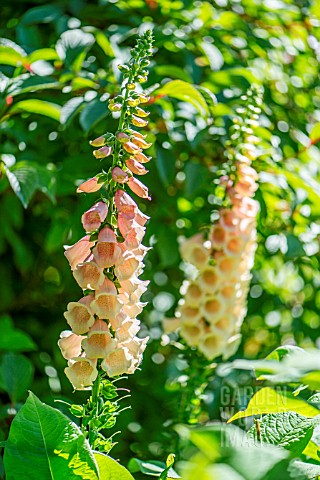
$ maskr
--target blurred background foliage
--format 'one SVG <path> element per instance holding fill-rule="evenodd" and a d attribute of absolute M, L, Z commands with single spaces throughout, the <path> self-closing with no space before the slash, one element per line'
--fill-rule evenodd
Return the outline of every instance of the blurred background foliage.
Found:
<path fill-rule="evenodd" d="M 320 347 L 319 235 L 320 191 L 320 97 L 319 74 L 320 38 L 320 2 L 300 0 L 221 0 L 214 1 L 150 0 L 87 1 L 83 0 L 40 1 L 4 0 L 1 7 L 0 46 L 0 151 L 1 167 L 0 190 L 0 304 L 1 352 L 0 387 L 3 394 L 0 421 L 4 439 L 13 416 L 30 387 L 43 401 L 53 404 L 55 398 L 84 400 L 86 393 L 72 395 L 71 387 L 63 373 L 65 362 L 58 351 L 57 340 L 67 325 L 63 316 L 67 303 L 78 298 L 80 293 L 63 255 L 63 245 L 73 243 L 83 235 L 80 216 L 93 202 L 92 196 L 76 196 L 76 185 L 100 171 L 87 140 L 115 128 L 115 123 L 106 106 L 106 99 L 118 92 L 120 74 L 116 65 L 126 60 L 135 35 L 146 28 L 154 28 L 155 52 L 147 87 L 151 95 L 148 138 L 155 142 L 146 183 L 152 193 L 152 202 L 140 201 L 141 209 L 151 216 L 147 231 L 147 244 L 154 247 L 147 257 L 144 277 L 152 281 L 144 300 L 149 302 L 141 318 L 144 331 L 151 337 L 141 371 L 122 384 L 132 389 L 132 409 L 123 413 L 116 427 L 122 430 L 121 441 L 113 452 L 125 462 L 132 456 L 162 458 L 172 447 L 169 441 L 170 419 L 176 418 L 176 385 L 184 381 L 186 363 L 161 330 L 161 318 L 172 316 L 179 297 L 184 268 L 177 248 L 180 235 L 190 236 L 209 222 L 218 201 L 214 194 L 215 180 L 224 168 L 224 147 L 232 117 L 250 83 L 262 84 L 265 94 L 261 124 L 257 132 L 261 140 L 261 155 L 255 166 L 260 173 L 260 188 L 256 196 L 261 206 L 259 221 L 259 242 L 249 299 L 249 312 L 243 327 L 243 341 L 236 356 L 242 358 L 262 358 L 281 343 Z M 220 419 L 221 389 L 226 384 L 233 388 L 252 384 L 251 374 L 237 372 L 223 378 L 216 376 L 209 386 L 205 399 L 210 417 Z M 236 408 L 247 403 L 245 392 L 242 399 L 237 395 Z"/>

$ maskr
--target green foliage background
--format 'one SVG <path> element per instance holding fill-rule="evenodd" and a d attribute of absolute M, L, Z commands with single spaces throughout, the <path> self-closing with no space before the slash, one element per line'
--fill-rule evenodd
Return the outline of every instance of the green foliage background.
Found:
<path fill-rule="evenodd" d="M 5 0 L 2 6 L 0 41 L 1 95 L 0 151 L 1 167 L 0 192 L 0 270 L 1 386 L 3 402 L 0 413 L 2 433 L 4 439 L 14 411 L 25 398 L 29 387 L 44 401 L 52 405 L 55 398 L 83 400 L 86 393 L 72 395 L 71 388 L 63 373 L 65 362 L 58 351 L 57 342 L 60 332 L 67 327 L 63 314 L 68 302 L 77 299 L 80 293 L 63 255 L 63 244 L 73 244 L 83 233 L 79 217 L 92 204 L 92 197 L 75 195 L 76 184 L 99 171 L 87 140 L 116 127 L 106 107 L 106 99 L 119 90 L 118 62 L 126 59 L 135 35 L 147 27 L 154 29 L 156 49 L 148 84 L 152 96 L 149 139 L 155 142 L 152 153 L 154 157 L 146 181 L 152 194 L 152 203 L 141 201 L 142 208 L 150 217 L 146 242 L 154 247 L 147 257 L 144 277 L 152 281 L 144 299 L 149 302 L 141 318 L 150 341 L 142 367 L 128 382 L 132 392 L 132 409 L 123 413 L 117 425 L 122 430 L 121 442 L 113 452 L 124 461 L 133 456 L 163 458 L 169 449 L 170 419 L 176 416 L 177 378 L 183 378 L 185 364 L 164 336 L 161 340 L 161 318 L 173 315 L 183 275 L 178 248 L 178 236 L 190 235 L 209 222 L 213 207 L 213 191 L 217 168 L 223 169 L 224 147 L 232 117 L 243 93 L 253 83 L 262 84 L 265 94 L 262 122 L 258 132 L 262 142 L 262 153 L 255 166 L 261 174 L 260 188 L 257 194 L 261 207 L 259 222 L 259 245 L 249 299 L 249 312 L 243 327 L 243 340 L 237 357 L 262 358 L 281 343 L 296 343 L 300 346 L 319 345 L 320 307 L 319 283 L 320 141 L 319 33 L 320 1 L 240 0 L 199 1 L 141 0 L 98 1 L 66 0 L 50 2 Z M 206 401 L 210 418 L 220 418 L 221 386 L 226 383 L 232 387 L 252 384 L 251 374 L 231 374 L 225 378 L 217 376 L 210 385 Z M 184 82 L 167 96 L 161 89 L 170 79 L 194 84 L 209 104 L 205 108 L 194 89 L 191 93 Z M 12 385 L 13 375 L 5 375 L 9 364 L 15 372 L 24 372 L 25 384 Z M 245 394 L 236 404 L 246 404 Z"/>

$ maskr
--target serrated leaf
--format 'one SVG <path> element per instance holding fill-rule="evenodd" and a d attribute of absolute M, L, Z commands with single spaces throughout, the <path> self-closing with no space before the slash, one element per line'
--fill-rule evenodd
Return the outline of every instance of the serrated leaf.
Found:
<path fill-rule="evenodd" d="M 91 48 L 95 41 L 94 35 L 85 32 L 80 29 L 73 29 L 63 32 L 56 45 L 56 49 L 60 57 L 65 63 L 69 67 L 76 71 L 80 69 L 84 59 L 87 51 Z"/>
<path fill-rule="evenodd" d="M 2 316 L 0 319 L 0 329 L 2 332 L 6 332 L 5 335 L 0 335 L 0 351 L 27 351 L 36 350 L 37 347 L 31 338 L 24 332 L 20 330 L 15 328 L 12 321 L 10 317 L 6 316 Z"/>
<path fill-rule="evenodd" d="M 181 80 L 174 80 L 167 83 L 163 86 L 153 92 L 153 95 L 158 96 L 168 96 L 189 103 L 195 107 L 199 112 L 199 113 L 205 117 L 209 116 L 209 110 L 205 100 L 200 92 L 192 85 L 188 83 Z"/>
<path fill-rule="evenodd" d="M 87 104 L 83 109 L 80 114 L 80 123 L 84 131 L 88 133 L 95 125 L 105 118 L 106 118 L 109 113 L 105 102 L 101 102 L 99 99 L 95 99 Z"/>
<path fill-rule="evenodd" d="M 132 476 L 128 470 L 116 461 L 110 457 L 106 455 L 99 453 L 95 453 L 94 456 L 99 468 L 99 480 L 134 480 Z"/>
<path fill-rule="evenodd" d="M 23 112 L 33 113 L 43 115 L 53 119 L 59 122 L 60 118 L 60 112 L 61 108 L 59 105 L 49 102 L 37 99 L 29 99 L 27 100 L 23 100 L 13 104 L 9 111 L 9 115 L 18 113 Z"/>
<path fill-rule="evenodd" d="M 29 202 L 35 191 L 39 190 L 49 197 L 54 204 L 55 200 L 54 194 L 55 192 L 55 178 L 52 171 L 48 170 L 46 167 L 38 165 L 34 162 L 21 161 L 13 165 L 11 168 L 5 167 L 7 177 L 11 186 L 15 193 L 21 201 L 24 207 L 27 208 Z"/>
<path fill-rule="evenodd" d="M 243 418 L 255 415 L 259 415 L 271 413 L 294 411 L 306 416 L 313 417 L 317 416 L 319 413 L 318 409 L 317 409 L 303 400 L 292 396 L 291 393 L 279 392 L 269 387 L 265 387 L 260 390 L 251 398 L 247 407 L 244 411 L 241 411 L 232 416 L 228 421 L 228 423 L 232 422 L 240 418 Z"/>
<path fill-rule="evenodd" d="M 291 473 L 291 478 L 293 478 L 296 480 L 315 479 L 319 477 L 320 475 L 320 465 L 318 465 L 302 462 L 297 460 L 293 462 L 289 468 L 289 472 Z"/>
<path fill-rule="evenodd" d="M 284 413 L 269 414 L 264 416 L 258 423 L 259 427 L 255 425 L 248 431 L 248 435 L 251 440 L 264 442 L 279 446 L 288 449 L 295 455 L 301 454 L 311 439 L 315 426 L 319 423 L 319 419 L 309 419 L 294 412 L 282 412 Z"/>
<path fill-rule="evenodd" d="M 34 480 L 44 479 L 59 480 L 65 479 L 72 480 L 98 480 L 98 469 L 89 445 L 78 427 L 59 411 L 42 403 L 34 394 L 30 393 L 26 402 L 14 419 L 12 423 L 8 439 L 5 446 L 4 463 L 8 480 L 15 479 Z"/>
<path fill-rule="evenodd" d="M 32 363 L 23 355 L 11 353 L 8 353 L 3 356 L 1 364 L 1 380 L 2 386 L 9 396 L 12 403 L 14 404 L 23 398 L 30 387 L 32 382 L 34 370 Z"/>
<path fill-rule="evenodd" d="M 60 122 L 62 125 L 67 126 L 78 112 L 79 112 L 84 102 L 84 98 L 82 97 L 74 97 L 64 104 L 61 109 Z"/>

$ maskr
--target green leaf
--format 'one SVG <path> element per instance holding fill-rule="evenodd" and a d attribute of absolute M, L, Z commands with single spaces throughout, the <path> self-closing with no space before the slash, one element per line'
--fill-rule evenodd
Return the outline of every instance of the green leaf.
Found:
<path fill-rule="evenodd" d="M 58 19 L 61 15 L 61 10 L 57 6 L 51 5 L 44 5 L 28 9 L 21 19 L 21 23 L 24 25 L 30 25 L 40 23 L 49 23 L 53 21 Z"/>
<path fill-rule="evenodd" d="M 24 207 L 27 208 L 29 202 L 34 192 L 38 190 L 44 192 L 54 204 L 55 200 L 54 194 L 55 190 L 55 178 L 52 171 L 47 168 L 48 167 L 38 165 L 35 162 L 21 161 L 12 166 L 11 168 L 5 167 L 8 179 L 11 186 L 15 193 L 21 201 Z"/>
<path fill-rule="evenodd" d="M 115 56 L 112 46 L 107 36 L 101 31 L 97 30 L 92 33 L 95 35 L 96 41 L 97 43 L 106 55 L 112 58 L 116 57 Z"/>
<path fill-rule="evenodd" d="M 55 49 L 51 48 L 42 48 L 44 49 L 39 49 L 32 52 L 27 56 L 27 61 L 31 64 L 37 61 L 42 60 L 56 60 L 60 59 Z"/>
<path fill-rule="evenodd" d="M 99 468 L 99 480 L 133 480 L 133 478 L 129 471 L 109 456 L 99 453 L 95 453 L 94 456 Z"/>
<path fill-rule="evenodd" d="M 93 35 L 89 33 L 86 33 L 80 29 L 74 29 L 63 32 L 56 45 L 57 51 L 60 57 L 65 63 L 69 67 L 76 71 L 80 69 L 85 58 L 87 52 L 95 42 L 95 39 Z"/>
<path fill-rule="evenodd" d="M 211 69 L 214 71 L 220 70 L 224 64 L 224 60 L 223 56 L 220 51 L 214 44 L 206 42 L 207 41 L 203 41 L 200 43 L 200 47 L 204 53 L 207 59 Z"/>
<path fill-rule="evenodd" d="M 8 65 L 13 66 L 23 65 L 26 60 L 26 53 L 19 45 L 12 41 L 8 39 L 4 38 L 0 38 L 0 64 Z"/>
<path fill-rule="evenodd" d="M 14 96 L 25 93 L 30 92 L 38 91 L 53 88 L 57 88 L 61 85 L 56 81 L 52 78 L 48 77 L 30 76 L 29 74 L 25 74 L 15 78 L 8 87 L 6 93 Z"/>
<path fill-rule="evenodd" d="M 305 250 L 301 241 L 296 236 L 291 233 L 290 233 L 286 235 L 286 237 L 288 249 L 285 255 L 286 259 L 293 259 L 299 257 L 305 256 L 306 254 Z"/>
<path fill-rule="evenodd" d="M 168 468 L 164 462 L 156 461 L 142 461 L 136 458 L 132 458 L 128 464 L 128 469 L 133 473 L 140 472 L 146 475 L 153 476 L 166 479 L 167 478 L 171 479 L 172 478 L 182 478 L 171 468 L 171 464 Z M 164 472 L 168 475 L 165 477 L 160 477 Z"/>
<path fill-rule="evenodd" d="M 302 479 L 315 479 L 320 476 L 320 465 L 316 465 L 299 461 L 294 461 L 289 468 L 289 472 L 291 473 L 291 478 L 293 478 L 297 480 Z"/>
<path fill-rule="evenodd" d="M 78 112 L 80 111 L 82 104 L 83 106 L 84 101 L 83 97 L 74 97 L 64 104 L 61 109 L 60 122 L 62 125 L 67 126 Z"/>
<path fill-rule="evenodd" d="M 209 110 L 205 100 L 200 92 L 192 85 L 188 83 L 181 80 L 174 80 L 167 83 L 163 86 L 153 92 L 153 95 L 158 96 L 167 96 L 189 103 L 195 107 L 203 117 L 208 117 L 209 114 Z"/>
<path fill-rule="evenodd" d="M 102 120 L 107 117 L 110 112 L 108 110 L 105 102 L 102 102 L 98 99 L 94 99 L 94 100 L 86 104 L 80 115 L 80 123 L 84 131 L 87 133 L 98 123 Z"/>
<path fill-rule="evenodd" d="M 34 394 L 30 393 L 26 402 L 14 419 L 12 423 L 4 454 L 4 462 L 7 480 L 21 479 L 26 480 L 38 480 L 43 479 L 60 480 L 64 479 L 73 480 L 98 480 L 98 469 L 89 445 L 78 427 L 59 411 L 42 403 Z"/>
<path fill-rule="evenodd" d="M 319 141 L 320 139 L 320 122 L 316 124 L 315 124 L 312 129 L 310 133 L 310 139 L 313 144 Z"/>
<path fill-rule="evenodd" d="M 311 439 L 314 429 L 319 423 L 319 418 L 313 419 L 309 419 L 294 412 L 282 412 L 284 413 L 270 414 L 266 415 L 256 424 L 259 424 L 259 431 L 255 424 L 248 432 L 248 437 L 256 441 L 260 441 L 273 444 L 288 449 L 295 455 L 301 454 Z"/>
<path fill-rule="evenodd" d="M 157 147 L 156 152 L 156 165 L 158 169 L 160 178 L 165 187 L 166 187 L 172 183 L 175 177 L 176 167 L 175 157 L 174 156 L 172 150 L 166 150 L 160 147 Z"/>
<path fill-rule="evenodd" d="M 196 86 L 197 90 L 201 93 L 205 100 L 207 104 L 211 114 L 213 117 L 215 114 L 215 110 L 217 103 L 217 99 L 215 95 L 207 88 L 202 86 Z"/>
<path fill-rule="evenodd" d="M 189 161 L 185 167 L 185 172 L 186 176 L 185 181 L 185 192 L 188 199 L 192 199 L 204 189 L 208 184 L 208 176 L 209 178 L 208 170 L 205 166 L 199 163 L 191 162 Z"/>
<path fill-rule="evenodd" d="M 159 65 L 155 67 L 155 71 L 158 76 L 163 77 L 176 78 L 189 83 L 192 83 L 192 79 L 190 75 L 183 69 L 182 68 L 175 65 Z"/>
<path fill-rule="evenodd" d="M 61 107 L 59 105 L 49 102 L 37 99 L 29 99 L 27 100 L 23 100 L 16 103 L 9 109 L 9 114 L 14 114 L 18 113 L 23 112 L 33 113 L 43 115 L 53 119 L 60 122 L 60 111 Z"/>
<path fill-rule="evenodd" d="M 1 364 L 1 382 L 2 386 L 9 396 L 12 403 L 14 404 L 24 397 L 33 380 L 34 369 L 32 363 L 23 355 L 11 353 L 6 353 L 3 357 Z"/>
<path fill-rule="evenodd" d="M 292 396 L 292 394 L 283 392 L 279 392 L 269 387 L 265 387 L 260 390 L 251 398 L 247 407 L 244 411 L 241 411 L 232 416 L 228 421 L 228 423 L 232 422 L 240 418 L 243 418 L 255 415 L 292 411 L 297 412 L 302 415 L 313 417 L 317 416 L 319 414 L 319 410 L 314 407 L 303 400 Z"/>
<path fill-rule="evenodd" d="M 37 347 L 31 338 L 26 333 L 15 328 L 11 319 L 9 316 L 4 315 L 0 317 L 0 331 L 6 334 L 0 336 L 0 350 L 15 351 L 29 351 L 36 350 Z"/>

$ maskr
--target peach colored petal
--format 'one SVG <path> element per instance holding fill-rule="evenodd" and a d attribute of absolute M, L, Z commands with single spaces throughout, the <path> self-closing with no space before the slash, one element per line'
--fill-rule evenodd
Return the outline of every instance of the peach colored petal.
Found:
<path fill-rule="evenodd" d="M 141 148 L 140 148 L 134 143 L 130 141 L 128 142 L 122 144 L 124 145 L 122 145 L 124 149 L 127 152 L 131 154 L 135 154 L 141 152 Z"/>
<path fill-rule="evenodd" d="M 131 371 L 134 363 L 134 360 L 132 356 L 126 348 L 118 348 L 110 353 L 107 358 L 103 360 L 101 364 L 101 368 L 106 372 L 109 377 L 115 377 L 123 374 L 134 373 Z"/>
<path fill-rule="evenodd" d="M 93 313 L 90 308 L 90 304 L 94 298 L 93 294 L 87 296 L 77 302 L 70 302 L 67 306 L 67 310 L 64 315 L 73 332 L 79 335 L 86 333 L 89 329 L 94 323 L 94 318 Z M 77 356 L 76 354 L 72 356 Z"/>
<path fill-rule="evenodd" d="M 141 182 L 137 179 L 133 177 L 130 177 L 127 183 L 129 187 L 135 194 L 141 198 L 145 198 L 151 201 L 151 197 L 149 195 L 148 188 Z"/>
<path fill-rule="evenodd" d="M 115 182 L 120 183 L 122 184 L 127 182 L 129 177 L 127 173 L 122 170 L 121 168 L 116 166 L 112 170 L 112 178 Z"/>
<path fill-rule="evenodd" d="M 116 294 L 108 293 L 101 293 L 97 294 L 91 305 L 92 310 L 99 318 L 104 319 L 112 319 L 116 317 L 119 313 L 123 305 L 123 304 L 120 300 Z"/>
<path fill-rule="evenodd" d="M 119 329 L 117 329 L 115 334 L 117 339 L 119 342 L 123 342 L 129 340 L 135 336 L 139 331 L 140 327 L 140 321 L 136 320 L 128 320 L 130 321 L 125 321 Z"/>
<path fill-rule="evenodd" d="M 69 360 L 68 365 L 64 370 L 67 377 L 72 384 L 75 389 L 83 390 L 86 387 L 92 386 L 94 382 L 98 375 L 98 372 L 96 366 L 96 361 L 83 357 L 77 357 Z"/>
<path fill-rule="evenodd" d="M 120 310 L 120 312 L 115 316 L 117 317 L 108 319 L 109 322 L 113 329 L 115 330 L 120 329 L 124 322 L 129 321 L 131 320 L 126 313 L 122 310 Z"/>
<path fill-rule="evenodd" d="M 117 241 L 115 233 L 110 227 L 106 226 L 100 231 L 98 237 L 98 241 L 103 242 L 117 243 L 115 242 Z"/>
<path fill-rule="evenodd" d="M 117 289 L 113 282 L 106 277 L 102 285 L 97 289 L 96 294 L 103 293 L 110 293 L 116 295 L 117 293 Z"/>
<path fill-rule="evenodd" d="M 133 256 L 131 257 L 126 260 L 121 264 L 115 267 L 115 271 L 114 269 L 115 274 L 120 282 L 122 282 L 125 280 L 129 280 L 135 273 L 139 274 L 142 266 L 140 261 L 138 260 Z"/>
<path fill-rule="evenodd" d="M 82 224 L 86 232 L 91 232 L 98 229 L 105 220 L 107 216 L 108 210 L 108 206 L 103 202 L 99 201 L 83 214 L 81 218 Z"/>
<path fill-rule="evenodd" d="M 121 254 L 121 250 L 117 243 L 101 242 L 98 241 L 92 252 L 93 252 L 94 259 L 97 265 L 102 268 L 108 268 L 115 265 Z"/>
<path fill-rule="evenodd" d="M 88 334 L 87 338 L 82 341 L 82 345 L 87 357 L 94 359 L 99 358 L 105 358 L 110 352 L 116 348 L 117 341 L 113 339 L 108 326 L 103 320 L 98 319 L 96 321 Z"/>
<path fill-rule="evenodd" d="M 147 143 L 144 139 L 137 136 L 134 136 L 132 140 L 132 144 L 133 143 L 138 147 L 142 149 L 147 149 L 151 147 L 152 145 L 152 143 Z"/>
<path fill-rule="evenodd" d="M 69 359 L 80 356 L 82 350 L 81 347 L 81 343 L 84 337 L 75 334 L 70 331 L 64 331 L 60 333 L 60 338 L 58 342 L 58 345 L 64 358 Z"/>
<path fill-rule="evenodd" d="M 86 193 L 90 193 L 95 192 L 101 189 L 104 183 L 98 183 L 98 178 L 96 177 L 92 177 L 78 186 L 77 191 L 77 193 L 85 192 Z"/>
<path fill-rule="evenodd" d="M 65 250 L 64 255 L 68 259 L 71 269 L 74 271 L 78 264 L 84 262 L 91 253 L 91 248 L 95 242 L 90 242 L 90 236 L 86 235 L 72 246 L 64 246 Z"/>
<path fill-rule="evenodd" d="M 133 158 L 130 158 L 126 160 L 126 165 L 131 172 L 137 175 L 144 175 L 149 172 L 148 171 L 142 164 Z"/>
<path fill-rule="evenodd" d="M 130 318 L 136 318 L 143 310 L 143 309 L 147 304 L 148 303 L 137 302 L 136 303 L 126 304 L 124 305 L 123 310 L 127 313 Z"/>
<path fill-rule="evenodd" d="M 122 190 L 117 190 L 117 191 L 114 198 L 116 207 L 118 211 L 119 212 L 128 217 L 126 218 L 132 219 L 134 218 L 135 214 L 138 209 L 137 205 L 134 201 L 127 193 Z"/>
<path fill-rule="evenodd" d="M 142 152 L 141 152 L 134 155 L 134 160 L 135 160 L 140 163 L 145 164 L 143 163 L 148 163 L 151 159 L 153 157 L 148 157 Z"/>
<path fill-rule="evenodd" d="M 102 284 L 105 278 L 102 270 L 98 267 L 96 263 L 92 262 L 86 262 L 78 265 L 76 269 L 72 272 L 77 282 L 82 289 L 90 289 L 95 290 L 99 288 Z"/>

